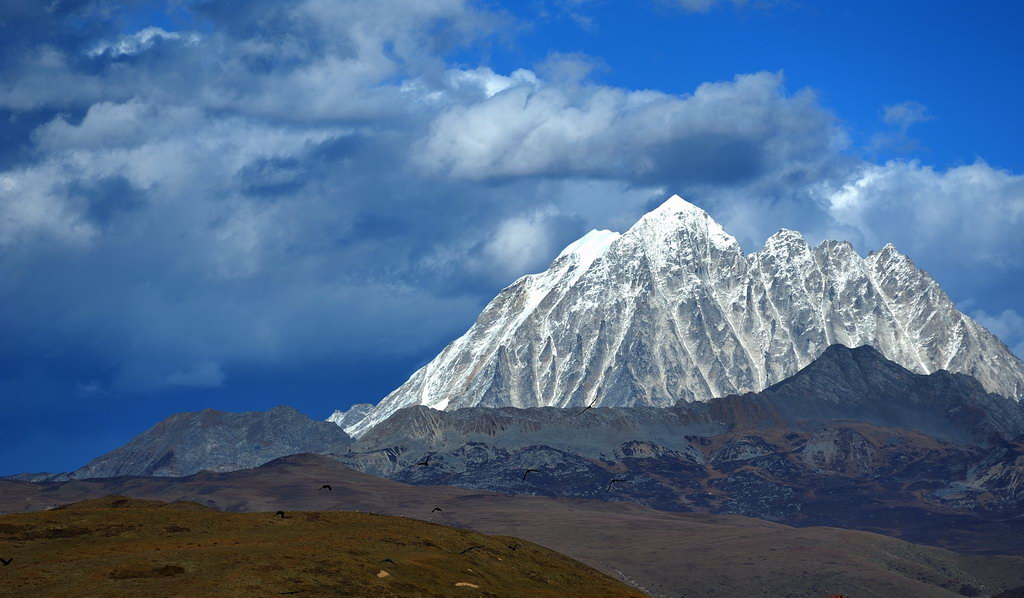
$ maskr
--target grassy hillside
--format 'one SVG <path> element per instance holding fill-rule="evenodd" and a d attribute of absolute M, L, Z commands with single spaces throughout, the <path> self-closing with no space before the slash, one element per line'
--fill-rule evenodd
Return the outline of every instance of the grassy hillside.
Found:
<path fill-rule="evenodd" d="M 22 513 L 0 516 L 0 526 L 9 526 L 28 516 L 60 516 L 61 510 L 41 510 L 114 494 L 164 501 L 191 501 L 250 518 L 273 531 L 284 525 L 310 524 L 316 533 L 331 528 L 304 519 L 357 516 L 352 511 L 415 518 L 411 525 L 443 524 L 450 533 L 468 534 L 467 529 L 494 536 L 516 536 L 570 557 L 617 579 L 626 580 L 654 598 L 821 596 L 947 598 L 973 595 L 987 597 L 1024 586 L 1024 556 L 967 555 L 867 532 L 821 527 L 797 528 L 742 516 L 663 512 L 626 502 L 511 495 L 443 486 L 412 486 L 360 473 L 321 455 L 294 455 L 251 470 L 226 473 L 203 473 L 183 478 L 130 477 L 37 484 L 0 480 L 0 511 Z M 254 583 L 274 583 L 261 595 L 310 590 L 279 583 L 285 576 L 261 582 L 271 571 L 242 575 Z M 375 578 L 381 559 L 390 558 L 403 567 L 402 559 L 375 554 L 368 556 L 370 584 L 401 581 L 390 568 L 386 578 Z M 0 555 L 6 559 L 19 530 L 0 527 Z M 470 586 L 459 586 L 460 595 L 486 595 L 487 587 L 470 579 L 449 579 L 445 583 L 467 582 L 481 586 L 469 594 Z M 203 536 L 197 531 L 190 536 L 161 531 L 164 536 L 195 544 Z M 11 577 L 14 564 L 0 569 L 0 597 Z M 513 586 L 508 596 L 530 596 L 526 586 Z M 496 563 L 508 564 L 499 542 L 493 555 Z M 482 541 L 437 551 L 445 555 L 475 544 L 491 546 Z M 468 575 L 467 568 L 482 576 L 484 570 L 469 564 L 454 571 Z M 271 568 L 279 562 L 272 553 L 261 561 Z M 478 559 L 493 552 L 475 549 L 467 554 Z M 280 508 L 287 512 L 286 520 L 274 520 L 273 513 Z M 971 536 L 984 536 L 984 528 L 969 531 Z M 322 560 L 328 562 L 337 551 L 332 548 Z M 393 554 L 402 547 L 386 542 Z M 50 528 L 83 524 L 53 523 Z M 323 484 L 331 484 L 334 491 L 319 490 Z M 217 518 L 236 516 L 210 511 Z M 592 595 L 630 596 L 616 592 Z M 337 577 L 325 574 L 326 584 Z M 195 525 L 178 524 L 198 531 Z M 381 583 L 380 592 L 391 591 Z"/>
<path fill-rule="evenodd" d="M 485 535 L 413 519 L 353 512 L 285 512 L 283 518 L 272 512 L 225 513 L 192 503 L 170 503 L 111 496 L 47 511 L 0 516 L 0 557 L 14 560 L 0 571 L 0 596 L 183 596 L 298 596 L 395 597 L 432 596 L 545 597 L 646 596 L 639 592 L 564 555 L 517 538 Z"/>

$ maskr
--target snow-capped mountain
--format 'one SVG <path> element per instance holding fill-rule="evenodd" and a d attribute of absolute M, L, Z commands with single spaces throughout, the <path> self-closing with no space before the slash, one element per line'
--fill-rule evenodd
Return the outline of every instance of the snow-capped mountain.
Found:
<path fill-rule="evenodd" d="M 474 406 L 563 407 L 647 405 L 662 406 L 763 389 L 797 372 L 835 342 L 849 346 L 872 345 L 888 358 L 913 371 L 924 374 L 943 369 L 972 375 L 989 391 L 1020 400 L 1024 395 L 1024 363 L 990 332 L 959 311 L 935 281 L 890 244 L 862 259 L 848 242 L 825 241 L 813 249 L 798 232 L 783 229 L 768 239 L 760 251 L 744 256 L 739 243 L 702 209 L 674 195 L 623 233 L 592 231 L 566 248 L 545 272 L 524 276 L 500 292 L 486 307 L 473 326 L 362 417 L 344 417 L 346 432 L 358 437 L 402 407 L 419 404 L 443 410 Z"/>

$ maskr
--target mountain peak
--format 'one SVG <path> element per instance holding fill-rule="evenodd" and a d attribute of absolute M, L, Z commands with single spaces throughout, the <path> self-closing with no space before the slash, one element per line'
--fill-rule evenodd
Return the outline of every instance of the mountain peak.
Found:
<path fill-rule="evenodd" d="M 882 264 L 887 263 L 904 267 L 914 267 L 912 260 L 908 256 L 897 249 L 892 242 L 886 244 L 876 252 L 872 252 L 869 256 L 869 261 Z"/>
<path fill-rule="evenodd" d="M 679 251 L 677 240 L 681 232 L 707 239 L 712 246 L 722 251 L 739 250 L 739 245 L 735 238 L 730 235 L 703 209 L 677 195 L 672 195 L 659 206 L 639 219 L 624 235 L 644 239 L 647 246 L 654 246 L 656 253 Z"/>
<path fill-rule="evenodd" d="M 566 248 L 547 271 L 522 278 L 491 301 L 470 329 L 369 412 L 346 422 L 346 430 L 357 437 L 398 409 L 421 403 L 444 411 L 476 406 L 555 407 L 665 405 L 761 390 L 796 373 L 837 342 L 848 346 L 873 345 L 888 359 L 922 374 L 944 369 L 972 374 L 989 390 L 1024 399 L 1024 364 L 993 336 L 961 313 L 930 277 L 889 246 L 867 259 L 860 257 L 849 244 L 830 242 L 813 251 L 799 231 L 782 229 L 766 241 L 764 249 L 746 257 L 737 242 L 706 211 L 674 194 L 622 234 L 594 230 Z"/>
<path fill-rule="evenodd" d="M 650 212 L 650 214 L 663 213 L 692 213 L 706 216 L 706 212 L 698 206 L 686 200 L 677 194 L 673 194 L 663 202 L 656 208 Z"/>
<path fill-rule="evenodd" d="M 783 246 L 792 246 L 796 245 L 810 247 L 806 240 L 800 232 L 790 229 L 782 228 L 768 238 L 765 242 L 765 248 L 769 248 Z"/>
<path fill-rule="evenodd" d="M 860 358 L 889 361 L 876 349 L 870 345 L 863 345 L 856 347 L 849 347 L 840 343 L 836 343 L 827 347 L 819 359 L 841 359 L 850 356 L 856 356 Z"/>
<path fill-rule="evenodd" d="M 636 228 L 643 223 L 667 223 L 669 227 L 676 227 L 681 222 L 711 222 L 718 226 L 708 213 L 698 206 L 674 194 L 653 210 L 642 216 L 632 228 Z"/>

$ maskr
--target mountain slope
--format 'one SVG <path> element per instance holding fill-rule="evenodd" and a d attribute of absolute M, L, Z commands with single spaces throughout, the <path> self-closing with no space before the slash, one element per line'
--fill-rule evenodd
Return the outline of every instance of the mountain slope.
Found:
<path fill-rule="evenodd" d="M 841 345 L 834 345 L 801 371 L 753 396 L 756 402 L 768 405 L 783 418 L 790 421 L 827 420 L 853 420 L 891 427 L 909 428 L 951 442 L 989 447 L 1024 434 L 1024 404 L 986 391 L 974 377 L 940 370 L 928 375 L 916 374 L 887 359 L 872 347 L 866 346 L 850 349 Z"/>
<path fill-rule="evenodd" d="M 664 510 L 740 514 L 793 524 L 847 527 L 904 535 L 909 539 L 940 544 L 965 541 L 989 533 L 1006 547 L 1023 547 L 1000 522 L 1024 514 L 1021 445 L 1024 440 L 1024 404 L 987 392 L 969 376 L 940 371 L 929 375 L 916 374 L 887 359 L 871 347 L 847 348 L 836 344 L 794 376 L 759 393 L 732 396 L 662 408 L 642 406 L 588 409 L 477 407 L 444 412 L 417 405 L 400 410 L 355 441 L 340 460 L 361 471 L 419 485 L 447 485 L 512 493 L 628 501 Z"/>
<path fill-rule="evenodd" d="M 988 390 L 1019 400 L 1024 394 L 1024 363 L 991 333 L 959 311 L 933 279 L 890 245 L 862 259 L 848 243 L 827 241 L 812 249 L 798 232 L 783 230 L 768 239 L 761 251 L 745 256 L 736 240 L 701 209 L 675 195 L 622 234 L 594 230 L 562 252 L 545 272 L 520 278 L 488 304 L 472 327 L 360 419 L 345 417 L 346 431 L 358 437 L 402 407 L 418 404 L 448 410 L 471 406 L 560 407 L 647 405 L 662 406 L 763 389 L 799 371 L 831 344 L 872 345 L 888 358 L 913 371 L 926 374 L 942 369 L 970 374 Z"/>
<path fill-rule="evenodd" d="M 117 449 L 94 459 L 85 466 L 67 474 L 61 474 L 52 478 L 56 480 L 122 476 L 127 475 L 172 476 L 190 475 L 202 470 L 231 471 L 253 467 L 283 456 L 305 452 L 342 452 L 353 440 L 335 424 L 311 419 L 291 407 L 279 406 L 265 412 L 228 413 L 211 409 L 172 415 Z"/>

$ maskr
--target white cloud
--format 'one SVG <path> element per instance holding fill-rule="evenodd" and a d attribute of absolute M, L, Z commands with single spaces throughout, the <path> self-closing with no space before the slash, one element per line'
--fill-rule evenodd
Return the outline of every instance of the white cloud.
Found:
<path fill-rule="evenodd" d="M 96 44 L 87 54 L 92 57 L 107 54 L 114 57 L 137 54 L 150 48 L 159 40 L 174 40 L 191 46 L 200 42 L 202 36 L 195 32 L 169 32 L 157 27 L 147 27 L 135 33 L 122 36 L 114 41 L 106 41 Z"/>
<path fill-rule="evenodd" d="M 474 87 L 483 91 L 483 99 L 489 98 L 507 89 L 514 87 L 539 87 L 539 79 L 532 71 L 525 69 L 517 69 L 507 76 L 500 75 L 485 66 L 470 70 L 461 70 L 457 69 L 451 70 L 446 73 L 449 85 L 456 90 L 468 87 Z"/>
<path fill-rule="evenodd" d="M 450 107 L 436 118 L 418 152 L 418 162 L 426 170 L 466 179 L 536 176 L 573 176 L 616 177 L 636 181 L 648 180 L 696 185 L 711 181 L 734 183 L 761 176 L 774 175 L 831 159 L 846 143 L 845 136 L 808 90 L 789 96 L 783 91 L 781 74 L 759 73 L 738 76 L 731 82 L 701 84 L 691 96 L 675 96 L 653 91 L 635 91 L 573 82 L 511 87 L 486 99 Z"/>
<path fill-rule="evenodd" d="M 81 246 L 91 241 L 98 232 L 95 226 L 86 220 L 62 191 L 59 182 L 67 176 L 65 167 L 55 162 L 43 166 L 0 173 L 0 247 L 26 242 L 40 235 L 68 243 L 73 246 Z"/>
<path fill-rule="evenodd" d="M 925 122 L 933 118 L 926 106 L 920 103 L 912 101 L 907 101 L 897 104 L 885 106 L 883 110 L 883 121 L 888 124 L 899 126 L 904 130 L 911 125 L 916 123 Z"/>
<path fill-rule="evenodd" d="M 184 126 L 189 128 L 196 119 L 201 118 L 201 114 L 194 108 L 173 106 L 160 107 L 134 99 L 123 103 L 107 102 L 98 102 L 88 108 L 85 115 L 77 125 L 69 123 L 66 116 L 60 115 L 48 123 L 36 129 L 33 135 L 36 146 L 45 151 L 59 151 L 75 149 L 102 149 L 135 145 L 178 133 Z"/>
<path fill-rule="evenodd" d="M 891 161 L 883 165 L 864 165 L 848 183 L 825 199 L 827 213 L 837 225 L 855 230 L 862 239 L 862 247 L 873 249 L 892 241 L 907 253 L 939 257 L 953 263 L 975 266 L 1020 267 L 1024 248 L 1024 237 L 1019 232 L 1024 229 L 1024 176 L 993 168 L 982 161 L 940 172 L 916 162 Z"/>
<path fill-rule="evenodd" d="M 558 251 L 553 242 L 552 216 L 556 216 L 557 212 L 550 205 L 527 216 L 517 216 L 506 219 L 498 225 L 493 237 L 484 245 L 484 253 L 491 259 L 492 263 L 507 273 L 515 276 L 536 268 L 545 266 Z"/>
<path fill-rule="evenodd" d="M 918 141 L 908 134 L 910 127 L 916 124 L 926 122 L 934 118 L 925 105 L 912 101 L 907 101 L 896 104 L 885 106 L 883 110 L 882 121 L 894 129 L 876 133 L 872 137 L 866 149 L 870 154 L 875 155 L 880 151 L 887 150 L 905 153 L 919 149 Z"/>

